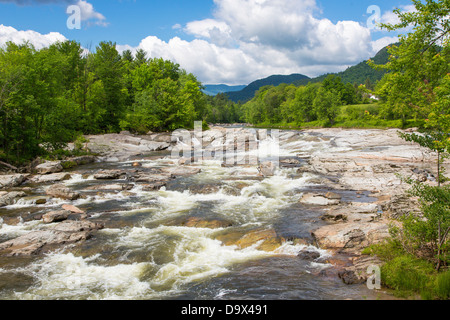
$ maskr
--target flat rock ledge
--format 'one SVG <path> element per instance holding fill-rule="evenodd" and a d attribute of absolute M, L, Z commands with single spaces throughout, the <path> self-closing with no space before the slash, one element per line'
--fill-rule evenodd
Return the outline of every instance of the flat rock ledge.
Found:
<path fill-rule="evenodd" d="M 0 256 L 29 256 L 38 255 L 65 246 L 78 243 L 87 240 L 92 237 L 94 231 L 103 229 L 103 225 L 87 221 L 66 221 L 49 226 L 43 230 L 35 231 L 0 244 Z"/>
<path fill-rule="evenodd" d="M 341 265 L 339 260 L 334 264 L 342 281 L 347 284 L 358 284 L 366 282 L 370 275 L 366 271 L 371 265 L 380 267 L 384 264 L 379 259 L 361 254 L 364 248 L 385 241 L 389 236 L 389 224 L 398 218 L 418 211 L 418 200 L 407 196 L 406 191 L 411 187 L 400 178 L 405 177 L 432 184 L 436 182 L 432 169 L 437 156 L 416 144 L 406 142 L 398 136 L 398 130 L 362 130 L 320 129 L 311 131 L 324 137 L 328 137 L 334 150 L 314 152 L 296 172 L 315 174 L 326 180 L 323 184 L 333 190 L 355 191 L 355 198 L 360 198 L 363 193 L 369 192 L 372 199 L 365 202 L 346 202 L 329 194 L 305 194 L 300 201 L 302 204 L 317 206 L 323 209 L 322 220 L 327 224 L 311 232 L 316 246 L 329 251 L 336 257 L 348 257 L 350 261 L 349 265 Z"/>

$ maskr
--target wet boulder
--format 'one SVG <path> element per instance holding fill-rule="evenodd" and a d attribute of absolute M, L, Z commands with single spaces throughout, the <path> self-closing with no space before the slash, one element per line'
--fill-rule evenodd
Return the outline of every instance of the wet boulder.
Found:
<path fill-rule="evenodd" d="M 189 167 L 182 167 L 176 166 L 178 167 L 172 167 L 162 168 L 163 175 L 164 174 L 168 174 L 173 177 L 177 178 L 178 177 L 185 177 L 195 175 L 201 172 L 201 168 Z"/>
<path fill-rule="evenodd" d="M 60 161 L 55 161 L 51 162 L 49 161 L 38 165 L 38 166 L 35 167 L 35 172 L 39 174 L 45 174 L 58 173 L 63 171 L 64 169 Z"/>
<path fill-rule="evenodd" d="M 227 246 L 236 246 L 241 249 L 245 249 L 250 247 L 254 247 L 259 250 L 268 252 L 272 252 L 279 248 L 283 243 L 283 239 L 278 236 L 275 230 L 271 229 L 258 229 L 247 232 L 237 231 L 233 232 L 229 232 L 217 236 L 217 240 L 222 241 L 223 244 Z"/>
<path fill-rule="evenodd" d="M 0 256 L 29 256 L 42 254 L 52 250 L 60 248 L 64 246 L 74 244 L 89 239 L 95 231 L 103 229 L 103 225 L 96 223 L 85 221 L 66 221 L 64 222 L 52 225 L 44 230 L 33 231 L 27 234 L 0 244 Z"/>
<path fill-rule="evenodd" d="M 0 175 L 0 189 L 3 189 L 16 187 L 20 185 L 26 180 L 26 176 L 21 174 L 15 174 L 13 175 Z"/>
<path fill-rule="evenodd" d="M 275 175 L 276 167 L 275 163 L 271 162 L 263 162 L 258 169 L 261 175 L 265 177 L 270 177 Z"/>
<path fill-rule="evenodd" d="M 13 191 L 15 192 L 0 192 L 0 207 L 8 206 L 9 205 L 13 205 L 18 199 L 26 196 L 27 195 L 23 192 L 17 192 Z"/>
<path fill-rule="evenodd" d="M 62 205 L 62 209 L 71 212 L 69 213 L 80 214 L 84 214 L 87 213 L 83 210 L 82 210 L 79 208 L 72 205 L 67 204 L 63 204 L 65 205 Z"/>
<path fill-rule="evenodd" d="M 315 261 L 321 257 L 321 255 L 318 251 L 309 249 L 310 248 L 306 248 L 302 250 L 301 250 L 297 256 L 301 259 L 303 260 L 310 261 Z"/>
<path fill-rule="evenodd" d="M 69 180 L 71 179 L 71 175 L 66 173 L 60 172 L 62 173 L 54 173 L 43 175 L 37 175 L 32 177 L 28 179 L 28 181 L 35 184 L 46 183 L 51 183 Z"/>
<path fill-rule="evenodd" d="M 127 175 L 126 174 L 126 173 L 120 170 L 103 170 L 98 172 L 94 175 L 95 180 L 96 179 L 99 180 L 114 180 L 122 178 Z"/>
<path fill-rule="evenodd" d="M 232 226 L 232 222 L 227 221 L 223 220 L 211 220 L 203 219 L 195 217 L 190 217 L 184 224 L 184 226 L 192 228 L 197 228 L 216 229 L 227 228 Z"/>
<path fill-rule="evenodd" d="M 59 210 L 57 211 L 52 211 L 47 213 L 42 216 L 42 219 L 45 224 L 49 224 L 53 223 L 60 222 L 67 220 L 71 213 L 70 211 L 64 210 Z"/>
<path fill-rule="evenodd" d="M 51 186 L 45 191 L 47 195 L 55 198 L 59 198 L 65 200 L 69 200 L 73 201 L 78 199 L 82 196 L 79 193 L 72 190 L 64 185 L 60 184 L 56 184 Z"/>

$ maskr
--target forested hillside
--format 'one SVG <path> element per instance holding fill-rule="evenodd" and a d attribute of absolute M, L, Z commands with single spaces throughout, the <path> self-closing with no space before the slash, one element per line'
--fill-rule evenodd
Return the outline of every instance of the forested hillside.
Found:
<path fill-rule="evenodd" d="M 241 91 L 233 92 L 225 92 L 231 101 L 236 102 L 245 102 L 253 98 L 255 94 L 260 88 L 268 85 L 277 86 L 284 83 L 289 84 L 302 80 L 309 80 L 310 78 L 304 75 L 298 74 L 294 74 L 286 76 L 278 75 L 274 75 L 267 78 L 255 81 L 250 84 Z"/>
<path fill-rule="evenodd" d="M 263 87 L 268 85 L 277 86 L 281 84 L 292 84 L 296 86 L 301 86 L 306 85 L 309 83 L 318 83 L 322 82 L 330 75 L 334 75 L 341 78 L 342 82 L 359 85 L 364 84 L 369 89 L 373 89 L 376 83 L 377 82 L 382 79 L 386 72 L 385 70 L 377 70 L 369 66 L 366 60 L 339 73 L 325 74 L 315 78 L 310 78 L 306 76 L 298 74 L 287 76 L 273 76 L 253 82 L 248 86 L 242 90 L 237 92 L 227 92 L 229 99 L 235 102 L 240 102 L 245 103 L 253 98 L 258 90 Z M 376 54 L 377 55 L 370 60 L 379 65 L 387 64 L 389 56 L 387 47 L 385 47 Z"/>

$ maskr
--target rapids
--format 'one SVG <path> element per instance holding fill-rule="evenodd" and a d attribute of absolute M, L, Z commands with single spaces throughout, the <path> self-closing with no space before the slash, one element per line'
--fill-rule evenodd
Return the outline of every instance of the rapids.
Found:
<path fill-rule="evenodd" d="M 98 231 L 93 238 L 81 244 L 64 248 L 36 257 L 0 257 L 0 300 L 39 299 L 109 300 L 198 299 L 377 299 L 377 294 L 363 286 L 346 286 L 336 276 L 327 260 L 330 254 L 309 244 L 296 242 L 295 239 L 311 240 L 311 230 L 324 223 L 320 220 L 321 210 L 304 206 L 298 202 L 306 191 L 328 188 L 317 175 L 297 172 L 299 166 L 279 166 L 274 176 L 260 177 L 256 166 L 222 166 L 222 161 L 210 158 L 192 166 L 202 169 L 199 174 L 175 179 L 157 191 L 144 191 L 141 185 L 131 182 L 133 188 L 125 191 L 91 188 L 119 183 L 129 183 L 126 179 L 111 181 L 98 181 L 92 176 L 102 168 L 130 170 L 137 160 L 142 166 L 141 170 L 174 167 L 178 165 L 166 152 L 162 151 L 121 162 L 89 164 L 75 169 L 71 179 L 64 182 L 67 186 L 84 194 L 84 198 L 74 201 L 51 199 L 45 204 L 37 205 L 36 198 L 45 195 L 45 186 L 35 186 L 32 195 L 0 210 L 0 242 L 44 228 L 43 222 L 23 218 L 28 215 L 48 211 L 69 203 L 87 211 L 91 220 L 105 223 L 105 229 Z M 275 157 L 296 159 L 300 164 L 315 152 L 337 152 L 351 147 L 334 145 L 330 138 L 292 132 L 281 134 L 280 143 L 269 137 L 261 141 L 262 150 L 259 154 L 263 161 Z M 286 241 L 271 252 L 258 249 L 258 243 L 244 248 L 232 244 L 228 245 L 218 239 L 238 233 L 242 235 L 256 229 L 275 230 L 277 235 Z M 212 220 L 226 221 L 231 226 L 212 229 L 185 226 L 181 223 L 190 217 Z M 296 256 L 305 247 L 320 254 L 319 262 L 305 261 Z M 205 186 L 210 187 L 210 192 L 196 192 Z"/>

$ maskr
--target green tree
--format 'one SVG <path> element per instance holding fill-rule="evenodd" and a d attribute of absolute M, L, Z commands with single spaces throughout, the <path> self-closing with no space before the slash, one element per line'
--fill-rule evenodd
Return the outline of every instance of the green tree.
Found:
<path fill-rule="evenodd" d="M 106 131 L 119 131 L 119 123 L 124 114 L 125 108 L 124 104 L 128 93 L 125 87 L 124 74 L 125 76 L 125 65 L 121 57 L 116 48 L 116 45 L 111 42 L 101 42 L 97 48 L 94 57 L 95 74 L 98 80 L 102 81 L 105 94 L 105 99 L 102 105 L 106 112 L 103 118 L 102 128 Z"/>
<path fill-rule="evenodd" d="M 339 107 L 341 104 L 341 96 L 338 92 L 333 89 L 329 91 L 325 87 L 321 87 L 318 91 L 315 100 L 314 98 L 313 106 L 319 120 L 325 120 L 329 125 L 333 125 L 337 116 L 339 111 Z"/>

